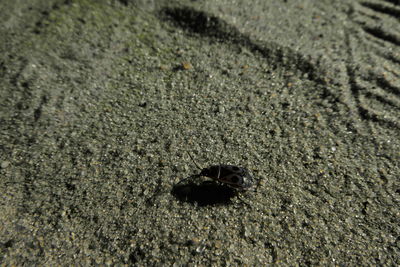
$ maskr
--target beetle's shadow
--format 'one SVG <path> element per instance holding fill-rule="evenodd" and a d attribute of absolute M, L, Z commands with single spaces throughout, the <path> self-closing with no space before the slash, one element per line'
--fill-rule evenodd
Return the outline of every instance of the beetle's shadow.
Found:
<path fill-rule="evenodd" d="M 230 203 L 230 201 L 236 194 L 235 190 L 227 186 L 216 183 L 212 181 L 206 181 L 199 184 L 190 183 L 186 184 L 175 184 L 171 192 L 178 200 L 191 203 L 196 203 L 200 206 L 206 206 L 222 204 L 226 204 Z"/>

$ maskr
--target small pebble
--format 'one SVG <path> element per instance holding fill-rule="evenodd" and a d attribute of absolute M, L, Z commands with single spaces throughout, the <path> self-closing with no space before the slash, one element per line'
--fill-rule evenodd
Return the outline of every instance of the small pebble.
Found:
<path fill-rule="evenodd" d="M 189 62 L 182 62 L 181 64 L 183 65 L 181 65 L 183 70 L 189 70 L 193 68 L 192 64 Z"/>
<path fill-rule="evenodd" d="M 1 162 L 1 166 L 0 164 L 1 169 L 3 169 L 7 168 L 10 164 L 10 162 L 8 161 L 5 161 Z"/>

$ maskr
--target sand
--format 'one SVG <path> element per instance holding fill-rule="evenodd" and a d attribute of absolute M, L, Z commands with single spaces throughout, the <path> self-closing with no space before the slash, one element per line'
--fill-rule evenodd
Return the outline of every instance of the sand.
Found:
<path fill-rule="evenodd" d="M 32 0 L 28 1 L 3 1 L 0 14 L 0 263 L 6 266 L 108 265 L 163 266 L 225 266 L 302 265 L 333 266 L 400 265 L 400 67 L 399 4 L 392 0 L 344 1 L 115 1 Z M 231 164 L 248 168 L 256 183 L 252 190 L 240 193 L 208 178 L 183 179 L 200 172 L 188 155 L 188 151 L 202 168 L 220 164 Z"/>

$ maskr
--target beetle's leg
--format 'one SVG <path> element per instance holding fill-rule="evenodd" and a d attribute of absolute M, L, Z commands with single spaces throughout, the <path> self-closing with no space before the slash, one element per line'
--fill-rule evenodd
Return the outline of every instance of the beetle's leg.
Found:
<path fill-rule="evenodd" d="M 252 205 L 247 202 L 242 198 L 241 199 L 240 191 L 237 196 L 238 199 L 243 203 L 249 207 L 252 208 Z"/>
<path fill-rule="evenodd" d="M 219 180 L 220 176 L 221 169 L 221 165 L 219 165 L 218 176 L 217 175 L 217 180 Z"/>
<path fill-rule="evenodd" d="M 196 166 L 199 170 L 203 170 L 202 169 L 196 162 L 190 153 L 187 151 L 188 154 L 191 159 Z"/>

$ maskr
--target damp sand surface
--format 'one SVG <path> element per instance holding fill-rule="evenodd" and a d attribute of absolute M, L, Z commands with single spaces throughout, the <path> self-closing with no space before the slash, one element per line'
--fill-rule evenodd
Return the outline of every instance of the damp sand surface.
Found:
<path fill-rule="evenodd" d="M 84 265 L 189 266 L 202 265 L 225 266 L 306 265 L 331 266 L 400 265 L 400 204 L 400 84 L 398 18 L 400 7 L 393 1 L 251 1 L 217 1 L 53 1 L 34 0 L 30 1 L 5 1 L 0 13 L 0 263 L 7 265 Z M 254 189 L 239 193 L 208 178 L 183 179 L 200 172 L 187 153 L 203 168 L 213 165 L 228 164 L 246 167 L 255 179 Z"/>

